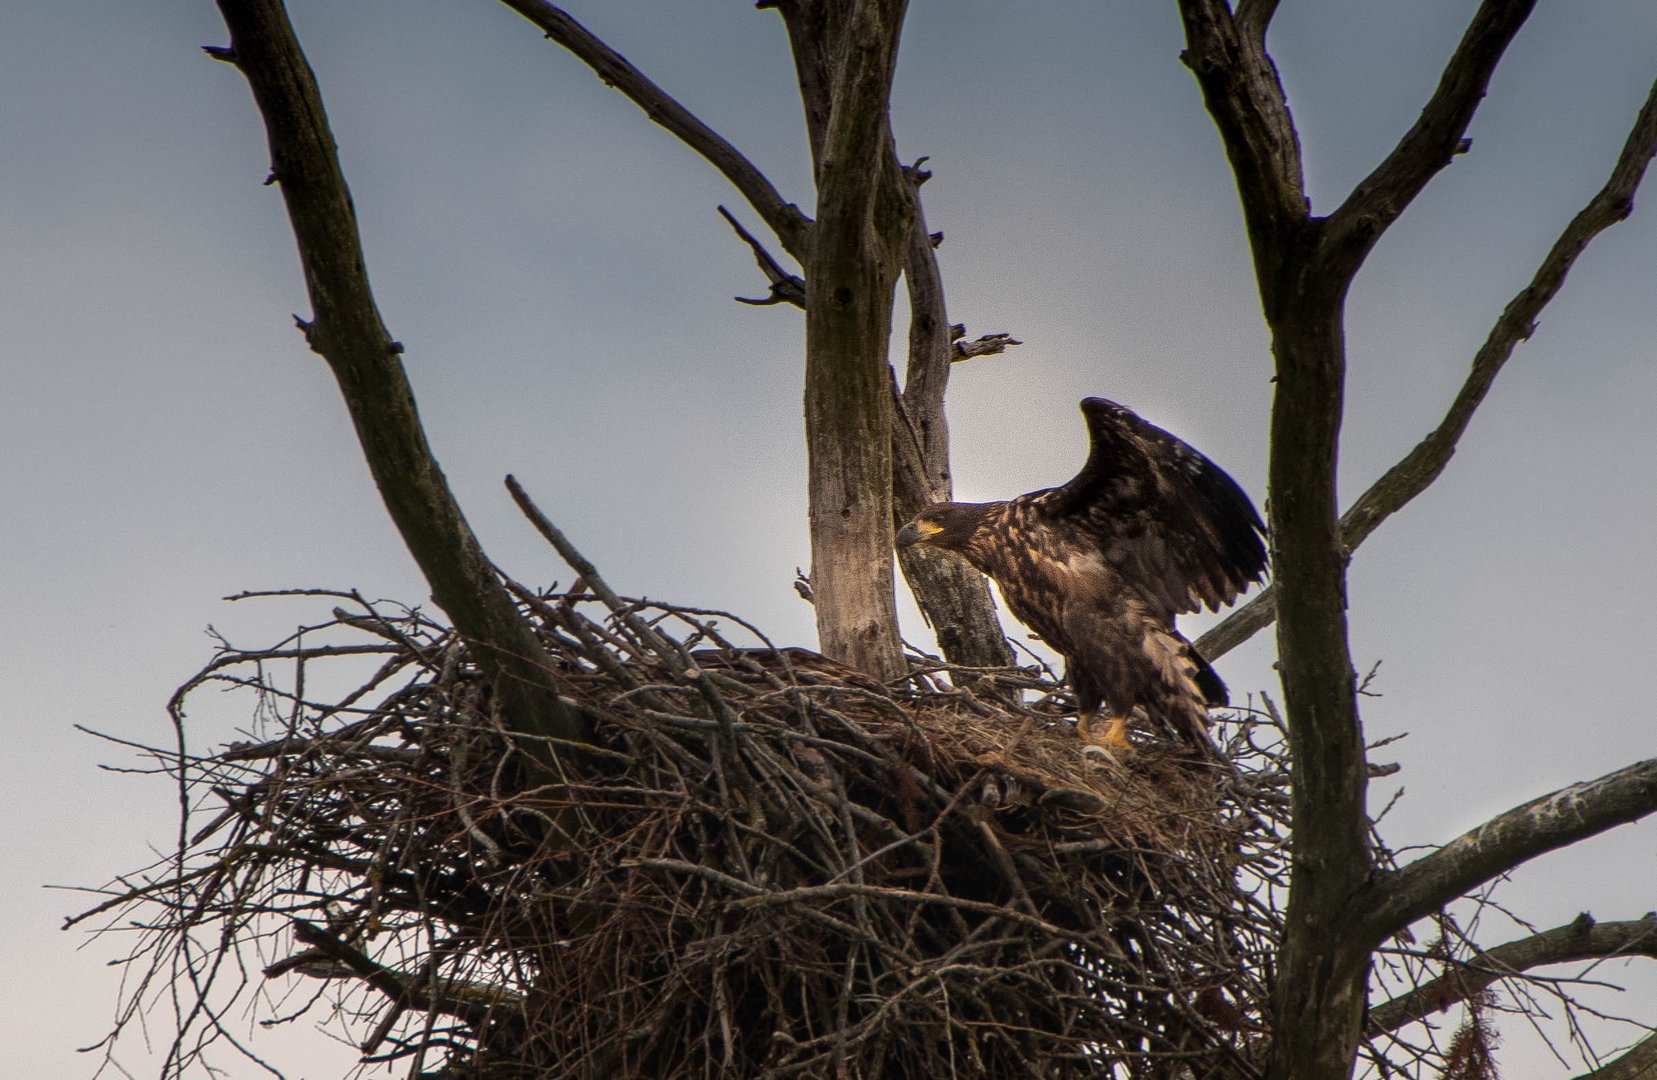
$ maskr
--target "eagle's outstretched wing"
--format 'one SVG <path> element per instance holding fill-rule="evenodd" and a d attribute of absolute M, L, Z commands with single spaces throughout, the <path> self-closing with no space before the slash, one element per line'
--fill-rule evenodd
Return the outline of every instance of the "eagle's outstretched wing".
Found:
<path fill-rule="evenodd" d="M 1081 402 L 1092 442 L 1089 456 L 1081 472 L 1064 486 L 1026 496 L 1044 516 L 1065 521 L 1096 539 L 1104 558 L 1146 601 L 1161 608 L 1166 617 L 1207 607 L 1218 610 L 1263 576 L 1267 563 L 1264 525 L 1249 498 L 1230 476 L 1195 449 L 1124 407 L 1099 397 Z"/>

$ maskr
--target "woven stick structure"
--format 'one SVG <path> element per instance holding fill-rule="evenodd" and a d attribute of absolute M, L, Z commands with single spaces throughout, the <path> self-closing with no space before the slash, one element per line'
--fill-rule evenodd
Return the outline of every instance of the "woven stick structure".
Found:
<path fill-rule="evenodd" d="M 950 672 L 920 656 L 907 686 L 885 688 L 810 651 L 733 645 L 757 633 L 731 615 L 620 599 L 583 581 L 566 593 L 515 591 L 571 699 L 592 719 L 591 742 L 553 745 L 554 776 L 493 715 L 490 689 L 455 635 L 420 613 L 337 593 L 333 618 L 267 650 L 226 649 L 174 699 L 181 746 L 157 753 L 186 806 L 177 854 L 121 884 L 94 913 L 119 912 L 144 928 L 127 1018 L 163 999 L 180 1011 L 169 1067 L 185 1073 L 218 1041 L 237 1042 L 237 1002 L 277 1019 L 313 1007 L 334 1008 L 365 1057 L 395 1075 L 460 1078 L 685 1076 L 862 1077 L 1032 1076 L 1249 1077 L 1264 1030 L 1265 971 L 1278 932 L 1271 893 L 1282 863 L 1283 774 L 1271 725 L 1223 724 L 1230 768 L 1149 742 L 1120 763 L 1082 754 L 1061 688 L 1031 670 Z M 258 739 L 197 757 L 182 750 L 185 701 L 227 684 L 257 696 Z M 347 692 L 321 697 L 316 688 L 366 660 L 379 664 Z"/>

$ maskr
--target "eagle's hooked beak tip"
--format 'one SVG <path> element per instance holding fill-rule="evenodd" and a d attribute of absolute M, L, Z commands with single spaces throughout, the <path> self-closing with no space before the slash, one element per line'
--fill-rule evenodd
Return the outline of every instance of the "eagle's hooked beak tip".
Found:
<path fill-rule="evenodd" d="M 910 522 L 900 529 L 895 536 L 894 540 L 895 546 L 900 548 L 908 546 L 920 540 L 921 534 L 915 522 Z"/>

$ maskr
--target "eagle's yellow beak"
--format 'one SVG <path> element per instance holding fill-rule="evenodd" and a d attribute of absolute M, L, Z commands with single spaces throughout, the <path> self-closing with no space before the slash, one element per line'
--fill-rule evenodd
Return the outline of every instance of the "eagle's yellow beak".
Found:
<path fill-rule="evenodd" d="M 932 522 L 920 519 L 916 519 L 903 527 L 895 536 L 895 546 L 904 547 L 924 540 L 942 531 L 942 527 Z"/>

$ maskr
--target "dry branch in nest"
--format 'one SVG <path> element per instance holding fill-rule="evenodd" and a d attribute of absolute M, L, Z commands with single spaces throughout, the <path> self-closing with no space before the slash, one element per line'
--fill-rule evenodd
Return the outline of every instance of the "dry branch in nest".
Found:
<path fill-rule="evenodd" d="M 409 1076 L 1045 1076 L 1244 1077 L 1253 1074 L 1276 924 L 1269 895 L 1281 861 L 1282 762 L 1252 741 L 1270 727 L 1229 726 L 1232 770 L 1219 770 L 1152 743 L 1120 766 L 1084 759 L 1057 687 L 1026 670 L 971 674 L 1026 686 L 1031 705 L 949 687 L 939 665 L 919 662 L 909 688 L 886 688 L 805 650 L 736 647 L 725 632 L 753 632 L 730 615 L 630 601 L 608 611 L 582 583 L 564 594 L 515 590 L 568 695 L 590 718 L 592 742 L 553 746 L 562 774 L 549 777 L 493 714 L 490 688 L 454 634 L 415 611 L 362 602 L 271 650 L 226 650 L 175 699 L 181 729 L 185 697 L 225 683 L 259 695 L 257 739 L 202 756 L 155 750 L 187 804 L 178 854 L 123 884 L 99 910 L 137 918 L 143 931 L 133 1012 L 157 995 L 180 1010 L 171 1068 L 201 1064 L 238 1000 L 285 996 L 276 1020 L 330 1002 L 367 1059 Z M 310 688 L 367 654 L 380 664 L 360 686 L 321 701 Z"/>

